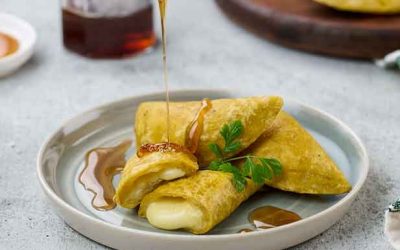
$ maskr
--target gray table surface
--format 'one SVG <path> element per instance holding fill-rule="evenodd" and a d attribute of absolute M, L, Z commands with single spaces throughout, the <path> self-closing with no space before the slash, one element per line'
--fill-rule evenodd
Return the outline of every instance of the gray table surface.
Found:
<path fill-rule="evenodd" d="M 400 185 L 395 184 L 400 178 L 400 73 L 393 71 L 386 71 L 376 67 L 371 62 L 337 59 L 290 50 L 264 41 L 235 26 L 222 14 L 212 0 L 172 0 L 168 15 L 169 36 L 170 76 L 172 90 L 177 89 L 211 88 L 240 89 L 250 95 L 276 93 L 302 101 L 331 113 L 350 125 L 363 140 L 370 155 L 371 165 L 370 174 L 351 211 L 330 229 L 313 239 L 296 247 L 298 249 L 390 249 L 383 233 L 384 207 L 400 195 Z M 0 81 L 0 249 L 103 249 L 104 247 L 85 238 L 70 228 L 55 214 L 42 195 L 35 173 L 35 162 L 38 151 L 45 138 L 65 120 L 74 115 L 91 107 L 127 96 L 162 90 L 160 47 L 151 53 L 129 59 L 117 61 L 95 61 L 86 59 L 66 51 L 61 44 L 59 1 L 37 0 L 0 0 L 0 10 L 13 13 L 27 20 L 35 26 L 39 35 L 37 49 L 33 59 L 16 74 Z"/>

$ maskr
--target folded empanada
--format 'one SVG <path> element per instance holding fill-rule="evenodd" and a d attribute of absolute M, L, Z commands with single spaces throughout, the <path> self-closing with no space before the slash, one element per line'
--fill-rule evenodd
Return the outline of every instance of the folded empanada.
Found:
<path fill-rule="evenodd" d="M 232 174 L 217 171 L 203 170 L 190 177 L 181 179 L 164 184 L 145 196 L 140 206 L 139 215 L 148 219 L 149 223 L 158 228 L 169 230 L 183 229 L 191 232 L 195 234 L 204 234 L 230 215 L 242 202 L 246 200 L 261 187 L 248 179 L 245 190 L 241 192 L 237 191 L 232 183 Z"/>
<path fill-rule="evenodd" d="M 207 166 L 215 157 L 208 147 L 209 143 L 216 143 L 223 148 L 223 139 L 219 132 L 221 128 L 224 124 L 228 124 L 236 120 L 240 120 L 244 127 L 244 132 L 239 138 L 243 150 L 251 144 L 270 127 L 283 106 L 283 100 L 279 97 L 272 96 L 270 97 L 255 97 L 232 99 L 220 99 L 211 101 L 211 109 L 205 113 L 204 119 L 203 128 L 195 155 L 197 156 L 200 166 Z M 136 116 L 135 128 L 137 147 L 149 143 L 157 143 L 167 141 L 167 126 L 164 117 L 166 117 L 166 111 L 165 102 L 145 102 L 140 105 L 137 111 Z M 201 106 L 201 101 L 193 101 L 191 102 L 174 102 L 170 103 L 170 141 L 182 145 L 187 144 L 188 128 L 195 117 Z"/>
<path fill-rule="evenodd" d="M 133 208 L 137 206 L 145 195 L 153 190 L 163 182 L 194 174 L 198 169 L 198 165 L 195 157 L 189 152 L 180 146 L 172 144 L 155 144 L 151 145 L 147 145 L 145 152 L 141 152 L 142 149 L 128 161 L 122 173 L 120 182 L 119 182 L 114 199 L 120 206 L 127 208 Z"/>
<path fill-rule="evenodd" d="M 350 191 L 351 186 L 341 171 L 334 162 L 314 138 L 290 115 L 283 111 L 278 116 L 272 128 L 268 131 L 243 153 L 257 156 L 275 158 L 281 162 L 283 170 L 281 175 L 266 182 L 267 185 L 283 190 L 299 193 L 314 194 L 342 194 Z"/>

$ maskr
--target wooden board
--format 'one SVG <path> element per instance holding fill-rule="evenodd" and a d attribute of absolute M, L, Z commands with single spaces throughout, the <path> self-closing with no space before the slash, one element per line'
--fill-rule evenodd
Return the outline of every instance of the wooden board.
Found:
<path fill-rule="evenodd" d="M 344 12 L 337 11 L 308 0 L 215 0 L 228 16 L 241 25 L 274 42 L 288 47 L 335 56 L 367 59 L 372 58 L 380 58 L 390 52 L 400 48 L 400 15 L 375 15 Z"/>

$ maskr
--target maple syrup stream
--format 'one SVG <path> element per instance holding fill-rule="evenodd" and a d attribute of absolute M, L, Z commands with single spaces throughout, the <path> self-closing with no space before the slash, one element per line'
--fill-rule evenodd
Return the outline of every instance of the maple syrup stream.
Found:
<path fill-rule="evenodd" d="M 170 115 L 169 104 L 170 100 L 169 95 L 169 85 L 168 72 L 167 63 L 166 42 L 166 12 L 167 0 L 158 0 L 161 21 L 162 37 L 162 49 L 163 71 L 163 78 L 165 90 L 166 104 L 166 108 L 167 114 L 166 118 L 167 130 L 166 132 L 167 136 L 167 141 L 169 144 L 170 140 Z"/>

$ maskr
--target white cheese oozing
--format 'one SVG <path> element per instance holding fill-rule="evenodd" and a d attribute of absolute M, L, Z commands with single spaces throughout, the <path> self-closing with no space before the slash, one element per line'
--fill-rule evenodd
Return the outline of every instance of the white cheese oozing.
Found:
<path fill-rule="evenodd" d="M 163 181 L 168 181 L 172 180 L 177 179 L 186 175 L 185 171 L 181 169 L 177 168 L 170 168 L 158 173 L 153 173 L 146 176 L 138 179 L 135 183 L 135 185 L 126 200 L 130 200 L 135 207 L 142 199 L 145 195 L 151 192 Z"/>
<path fill-rule="evenodd" d="M 179 178 L 185 175 L 185 173 L 182 169 L 176 168 L 170 168 L 172 169 L 167 169 L 160 174 L 159 178 L 163 180 L 171 180 Z"/>
<path fill-rule="evenodd" d="M 184 228 L 194 228 L 199 226 L 202 222 L 203 218 L 203 214 L 201 210 L 187 201 L 182 199 L 170 198 L 164 198 L 153 202 L 149 204 L 146 212 L 146 216 L 149 222 L 155 227 L 167 230 L 172 230 Z"/>

